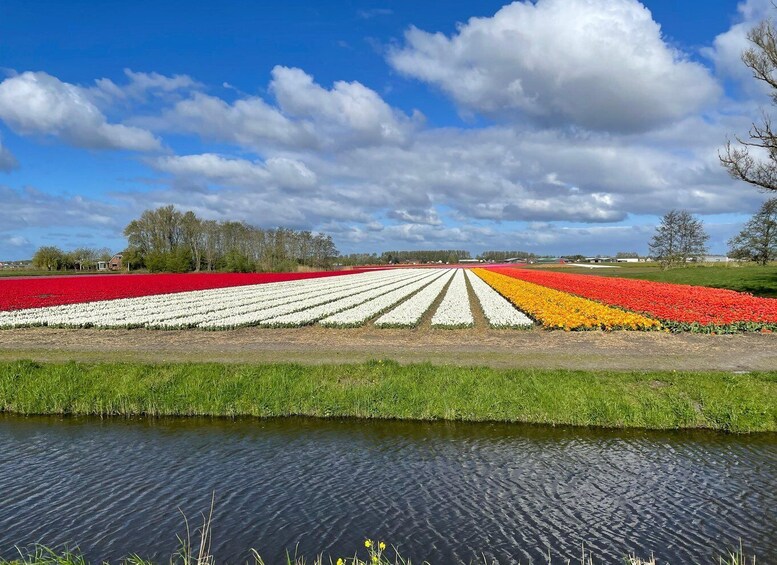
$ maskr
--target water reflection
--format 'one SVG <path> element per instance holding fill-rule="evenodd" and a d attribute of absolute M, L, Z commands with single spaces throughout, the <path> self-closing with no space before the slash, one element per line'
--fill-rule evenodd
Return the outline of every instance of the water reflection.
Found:
<path fill-rule="evenodd" d="M 221 562 L 245 562 L 253 546 L 271 563 L 281 562 L 285 548 L 305 553 L 353 554 L 365 537 L 379 537 L 397 545 L 416 562 L 426 558 L 434 563 L 468 562 L 482 552 L 507 564 L 521 558 L 542 562 L 548 547 L 556 559 L 578 557 L 582 541 L 603 561 L 618 562 L 626 553 L 652 551 L 673 563 L 706 562 L 741 540 L 763 560 L 777 555 L 777 435 L 738 436 L 710 433 L 585 430 L 526 426 L 376 421 L 167 419 L 151 421 L 0 417 L 0 556 L 13 557 L 15 544 L 77 542 L 92 560 L 115 559 L 133 552 L 166 561 L 183 529 L 179 508 L 191 518 L 206 510 L 214 490 L 218 499 L 213 521 L 214 553 Z"/>

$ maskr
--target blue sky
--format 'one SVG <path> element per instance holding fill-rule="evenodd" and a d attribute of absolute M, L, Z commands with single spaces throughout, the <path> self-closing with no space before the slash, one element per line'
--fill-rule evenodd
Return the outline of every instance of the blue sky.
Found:
<path fill-rule="evenodd" d="M 0 260 L 28 258 L 38 245 L 123 247 L 122 228 L 145 208 L 171 203 L 210 218 L 323 231 L 332 234 L 341 252 L 420 248 L 525 249 L 541 254 L 643 252 L 660 216 L 671 208 L 687 208 L 705 220 L 713 252 L 725 252 L 727 241 L 768 196 L 730 179 L 717 162 L 717 152 L 729 135 L 745 133 L 750 122 L 769 101 L 739 61 L 747 30 L 774 10 L 768 0 L 698 2 L 615 0 L 542 0 L 514 2 L 284 2 L 21 2 L 6 0 L 0 6 Z"/>

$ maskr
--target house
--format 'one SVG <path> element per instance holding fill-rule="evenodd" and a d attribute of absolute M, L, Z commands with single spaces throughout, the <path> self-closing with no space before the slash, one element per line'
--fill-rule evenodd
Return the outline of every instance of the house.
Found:
<path fill-rule="evenodd" d="M 97 270 L 100 271 L 104 271 L 108 270 L 108 262 L 106 261 L 98 261 L 97 264 Z"/>
<path fill-rule="evenodd" d="M 113 256 L 107 265 L 107 269 L 111 271 L 119 271 L 123 269 L 123 263 L 122 259 L 123 255 L 122 253 L 118 253 Z M 99 265 L 98 268 L 99 270 Z"/>

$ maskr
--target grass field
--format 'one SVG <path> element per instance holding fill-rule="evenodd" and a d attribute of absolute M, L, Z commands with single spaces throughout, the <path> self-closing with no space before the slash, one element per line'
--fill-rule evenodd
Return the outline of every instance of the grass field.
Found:
<path fill-rule="evenodd" d="M 403 365 L 386 361 L 351 364 L 307 366 L 296 364 L 238 365 L 234 364 L 46 363 L 21 361 L 0 363 L 0 411 L 23 414 L 45 414 L 183 416 L 242 416 L 275 417 L 297 415 L 320 417 L 341 417 L 520 422 L 559 425 L 650 428 L 654 429 L 705 428 L 735 432 L 777 431 L 777 372 L 738 374 L 719 372 L 600 372 L 536 369 L 501 369 L 477 367 L 442 367 L 425 364 Z"/>
<path fill-rule="evenodd" d="M 626 264 L 618 264 L 616 268 L 593 268 L 538 265 L 527 267 L 546 270 L 602 276 L 630 278 L 671 283 L 695 285 L 729 289 L 742 292 L 746 292 L 762 297 L 777 298 L 777 264 L 773 263 L 764 267 L 752 264 L 734 265 L 695 265 L 662 270 L 658 264 Z"/>

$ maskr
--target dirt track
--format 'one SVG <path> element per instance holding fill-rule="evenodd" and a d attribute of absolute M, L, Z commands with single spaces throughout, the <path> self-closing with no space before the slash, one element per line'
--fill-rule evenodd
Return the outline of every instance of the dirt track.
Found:
<path fill-rule="evenodd" d="M 287 361 L 309 363 L 353 362 L 371 359 L 394 359 L 403 363 L 426 361 L 441 364 L 587 369 L 724 370 L 738 371 L 777 370 L 777 334 L 700 335 L 651 332 L 563 332 L 477 329 L 447 330 L 424 328 L 413 330 L 391 330 L 374 328 L 338 329 L 308 327 L 297 329 L 267 329 L 251 328 L 214 332 L 199 331 L 115 330 L 30 328 L 0 331 L 0 360 L 27 358 L 39 360 L 77 360 L 267 362 Z"/>

